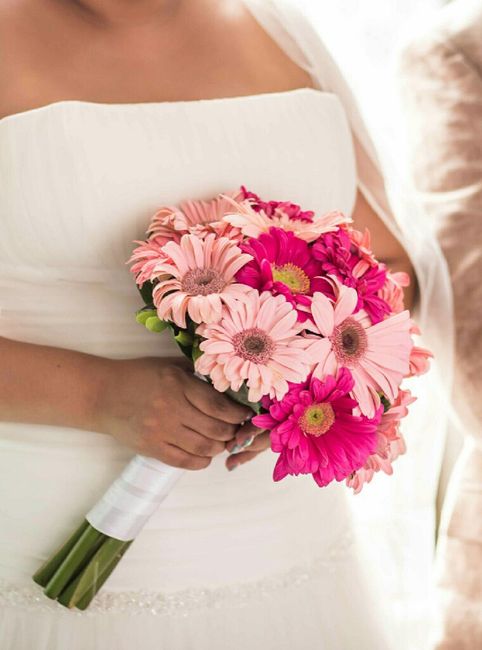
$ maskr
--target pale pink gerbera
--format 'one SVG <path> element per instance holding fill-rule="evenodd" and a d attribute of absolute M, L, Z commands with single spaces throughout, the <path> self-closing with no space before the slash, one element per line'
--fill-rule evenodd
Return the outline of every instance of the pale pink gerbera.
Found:
<path fill-rule="evenodd" d="M 396 400 L 382 416 L 380 423 L 377 428 L 377 447 L 374 454 L 370 455 L 363 466 L 349 477 L 346 482 L 348 486 L 353 488 L 356 494 L 361 491 L 365 483 L 369 483 L 377 472 L 382 471 L 388 475 L 394 474 L 392 464 L 400 455 L 405 454 L 406 448 L 403 436 L 400 432 L 400 422 L 408 413 L 408 406 L 416 400 L 409 391 L 400 390 Z"/>
<path fill-rule="evenodd" d="M 336 210 L 320 216 L 314 216 L 312 220 L 304 219 L 295 219 L 281 209 L 277 210 L 270 216 L 263 210 L 257 210 L 247 201 L 240 203 L 233 204 L 234 210 L 224 216 L 223 220 L 240 229 L 244 236 L 257 238 L 262 233 L 268 232 L 273 226 L 293 233 L 299 238 L 309 243 L 314 241 L 323 233 L 335 231 L 343 224 L 348 224 L 352 220 Z"/>
<path fill-rule="evenodd" d="M 178 241 L 183 234 L 194 233 L 204 236 L 215 230 L 221 235 L 226 235 L 233 230 L 219 224 L 226 213 L 232 212 L 233 205 L 237 205 L 237 201 L 240 197 L 239 191 L 221 195 L 209 201 L 200 200 L 183 202 L 178 206 L 169 206 L 160 208 L 154 216 L 148 229 L 150 236 L 161 236 L 168 240 Z M 218 232 L 221 228 L 225 232 Z M 234 234 L 239 231 L 235 230 Z"/>
<path fill-rule="evenodd" d="M 251 289 L 244 302 L 239 301 L 224 308 L 221 321 L 216 324 L 207 325 L 203 324 L 196 331 L 206 339 L 199 347 L 204 354 L 196 361 L 196 371 L 204 375 L 209 375 L 217 391 L 224 391 L 230 388 L 237 392 L 245 381 L 249 389 L 248 399 L 254 403 L 267 395 L 281 400 L 288 390 L 288 382 L 298 383 L 306 379 L 309 369 L 309 358 L 303 349 L 303 338 L 297 334 L 297 311 L 281 296 L 273 296 L 266 291 L 261 294 Z"/>
<path fill-rule="evenodd" d="M 172 321 L 180 327 L 186 327 L 186 313 L 196 323 L 204 322 L 209 323 L 218 321 L 221 317 L 223 303 L 232 305 L 251 288 L 234 282 L 234 276 L 241 267 L 253 258 L 248 254 L 244 254 L 233 242 L 226 238 L 216 238 L 215 234 L 210 234 L 203 241 L 194 235 L 183 235 L 179 244 L 173 241 L 169 242 L 162 249 L 169 259 L 156 265 L 155 270 L 160 280 L 153 290 L 153 301 L 160 319 Z"/>
<path fill-rule="evenodd" d="M 364 311 L 355 312 L 358 298 L 354 289 L 338 285 L 338 300 L 334 303 L 322 293 L 315 293 L 311 308 L 316 331 L 324 337 L 318 340 L 309 347 L 309 354 L 318 361 L 313 375 L 321 379 L 327 375 L 335 375 L 340 367 L 350 368 L 354 381 L 353 395 L 359 404 L 362 413 L 372 418 L 380 405 L 380 390 L 391 403 L 396 399 L 401 381 L 408 374 L 410 354 L 413 344 L 410 333 L 411 323 L 408 311 L 400 312 L 372 326 Z"/>
<path fill-rule="evenodd" d="M 131 257 L 127 263 L 132 263 L 131 271 L 135 276 L 137 285 L 142 286 L 145 282 L 157 280 L 159 274 L 156 270 L 159 264 L 167 259 L 163 249 L 166 242 L 165 238 L 157 236 L 145 241 L 134 241 L 139 245 L 135 248 Z"/>

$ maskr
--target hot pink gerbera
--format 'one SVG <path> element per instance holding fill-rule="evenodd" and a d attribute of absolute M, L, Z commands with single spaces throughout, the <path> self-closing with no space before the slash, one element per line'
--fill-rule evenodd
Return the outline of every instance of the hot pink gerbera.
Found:
<path fill-rule="evenodd" d="M 160 208 L 152 219 L 148 231 L 150 237 L 156 236 L 163 237 L 166 241 L 171 240 L 178 241 L 183 234 L 196 234 L 204 236 L 215 230 L 222 236 L 235 231 L 226 224 L 219 225 L 226 213 L 231 213 L 242 195 L 238 191 L 220 195 L 212 200 L 208 201 L 199 200 L 182 202 L 179 206 L 169 206 Z"/>
<path fill-rule="evenodd" d="M 291 232 L 286 232 L 278 228 L 271 228 L 269 232 L 261 234 L 258 239 L 251 239 L 240 245 L 241 249 L 252 256 L 252 260 L 239 271 L 236 277 L 237 281 L 248 285 L 261 291 L 270 291 L 273 295 L 282 294 L 298 311 L 298 319 L 302 321 L 307 319 L 313 293 L 324 289 L 324 281 L 316 277 L 322 273 L 321 264 L 313 259 L 310 248 L 307 243 L 297 237 Z"/>
<path fill-rule="evenodd" d="M 336 378 L 328 375 L 323 381 L 313 377 L 303 384 L 291 387 L 288 393 L 282 400 L 271 402 L 268 413 L 254 417 L 252 422 L 258 427 L 270 430 L 271 444 L 272 450 L 280 454 L 273 475 L 274 480 L 279 481 L 290 473 L 294 475 L 311 473 L 317 484 L 322 487 L 327 485 L 334 480 L 341 481 L 363 466 L 376 447 L 376 427 L 380 420 L 382 406 L 372 419 L 352 414 L 357 403 L 349 394 L 353 387 L 353 379 L 348 369 L 341 369 Z"/>
<path fill-rule="evenodd" d="M 153 301 L 160 319 L 172 321 L 180 327 L 186 327 L 186 313 L 196 323 L 204 322 L 209 323 L 218 321 L 221 317 L 223 304 L 233 304 L 251 289 L 247 286 L 234 283 L 234 276 L 241 267 L 251 260 L 251 256 L 243 252 L 228 238 L 217 238 L 214 234 L 210 234 L 203 241 L 194 235 L 183 235 L 179 244 L 173 241 L 169 242 L 163 247 L 163 252 L 170 258 L 153 268 L 160 280 L 153 290 Z"/>
<path fill-rule="evenodd" d="M 401 455 L 405 453 L 406 449 L 404 438 L 400 432 L 400 422 L 408 413 L 408 406 L 416 400 L 409 391 L 400 390 L 395 402 L 382 416 L 380 423 L 377 428 L 377 446 L 374 454 L 370 455 L 363 467 L 349 476 L 346 482 L 348 486 L 353 488 L 356 494 L 361 491 L 365 483 L 369 483 L 377 472 L 382 471 L 388 475 L 393 473 L 392 463 Z"/>
<path fill-rule="evenodd" d="M 354 378 L 353 392 L 362 412 L 369 417 L 373 417 L 380 404 L 380 390 L 391 403 L 396 399 L 401 381 L 408 374 L 410 355 L 413 344 L 410 333 L 411 323 L 408 310 L 394 315 L 372 326 L 363 311 L 356 313 L 357 295 L 355 290 L 338 284 L 338 296 L 335 304 L 322 293 L 316 293 L 313 298 L 311 309 L 316 331 L 324 337 L 319 339 L 310 346 L 309 351 L 312 358 L 317 359 L 317 364 L 313 372 L 314 376 L 321 378 L 327 375 L 334 375 L 340 367 L 349 368 Z"/>
<path fill-rule="evenodd" d="M 288 216 L 290 220 L 299 220 L 313 223 L 314 211 L 303 211 L 299 205 L 289 202 L 273 201 L 265 202 L 256 194 L 246 189 L 246 186 L 241 186 L 241 194 L 243 199 L 248 199 L 250 204 L 256 212 L 263 211 L 268 217 L 272 218 L 283 213 Z"/>
<path fill-rule="evenodd" d="M 257 238 L 263 233 L 269 232 L 272 227 L 276 227 L 288 232 L 292 232 L 299 238 L 309 243 L 314 241 L 323 233 L 337 230 L 340 225 L 350 223 L 351 219 L 336 211 L 313 217 L 312 220 L 306 218 L 307 212 L 302 213 L 305 218 L 301 218 L 301 212 L 294 218 L 289 215 L 294 212 L 290 210 L 286 211 L 279 209 L 273 210 L 270 217 L 263 209 L 252 205 L 248 200 L 237 204 L 233 204 L 233 210 L 222 219 L 241 230 L 243 236 Z"/>
<path fill-rule="evenodd" d="M 260 295 L 257 291 L 250 289 L 244 302 L 239 301 L 224 307 L 221 321 L 216 324 L 207 325 L 203 323 L 196 332 L 206 339 L 199 347 L 204 354 L 196 361 L 195 367 L 197 372 L 210 377 L 217 391 L 224 391 L 230 388 L 237 392 L 245 381 L 249 390 L 248 399 L 253 402 L 259 401 L 263 396 L 268 395 L 281 399 L 288 390 L 288 382 L 302 382 L 309 372 L 309 360 L 303 348 L 303 342 L 296 329 L 297 313 L 282 296 L 273 296 L 266 292 Z"/>
<path fill-rule="evenodd" d="M 391 311 L 387 302 L 381 297 L 380 293 L 386 281 L 386 270 L 384 266 L 377 263 L 370 252 L 356 243 L 359 238 L 362 243 L 368 243 L 362 236 L 353 238 L 354 231 L 347 231 L 340 229 L 336 232 L 326 234 L 319 238 L 313 246 L 313 255 L 321 264 L 324 273 L 335 276 L 346 286 L 356 289 L 358 295 L 357 310 L 365 309 L 373 324 L 379 322 Z"/>

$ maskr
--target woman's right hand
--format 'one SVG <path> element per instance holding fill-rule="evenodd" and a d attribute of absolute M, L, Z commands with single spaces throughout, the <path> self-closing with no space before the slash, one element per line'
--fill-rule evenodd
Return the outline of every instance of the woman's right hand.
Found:
<path fill-rule="evenodd" d="M 92 430 L 108 433 L 140 454 L 158 459 L 172 466 L 193 470 L 206 469 L 214 456 L 224 451 L 226 443 L 234 438 L 240 424 L 252 415 L 251 409 L 236 403 L 193 375 L 192 368 L 182 359 L 149 358 L 115 361 L 108 364 L 100 385 L 98 398 L 93 411 Z"/>

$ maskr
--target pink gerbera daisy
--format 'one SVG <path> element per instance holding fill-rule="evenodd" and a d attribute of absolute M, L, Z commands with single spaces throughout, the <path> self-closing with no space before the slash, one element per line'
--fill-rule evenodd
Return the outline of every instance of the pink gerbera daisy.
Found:
<path fill-rule="evenodd" d="M 206 339 L 199 345 L 203 354 L 196 362 L 196 370 L 203 375 L 209 375 L 215 388 L 221 392 L 230 388 L 237 392 L 245 381 L 249 389 L 248 400 L 256 402 L 266 395 L 282 398 L 288 390 L 288 382 L 299 382 L 305 379 L 309 370 L 309 360 L 303 348 L 303 341 L 296 328 L 297 314 L 290 304 L 281 296 L 273 296 L 266 292 L 260 295 L 257 291 L 250 289 L 244 302 L 239 301 L 224 307 L 221 322 L 209 325 L 202 324 L 196 332 Z"/>
<path fill-rule="evenodd" d="M 253 418 L 253 422 L 256 426 L 270 430 L 271 444 L 272 450 L 280 454 L 272 476 L 277 482 L 289 474 L 311 474 L 319 486 L 325 486 L 334 480 L 341 481 L 363 466 L 369 456 L 376 448 L 376 428 L 381 416 L 382 406 L 372 418 L 352 414 L 358 403 L 349 395 L 353 387 L 353 379 L 348 369 L 341 369 L 337 376 L 328 376 L 322 381 L 313 377 L 303 384 L 291 387 L 287 395 L 282 400 L 271 402 L 268 413 Z"/>
<path fill-rule="evenodd" d="M 281 294 L 299 310 L 298 319 L 304 321 L 308 316 L 311 297 L 315 291 L 322 291 L 325 283 L 318 277 L 322 272 L 321 264 L 312 257 L 310 248 L 306 242 L 298 238 L 291 232 L 286 232 L 278 228 L 272 227 L 269 232 L 261 234 L 257 240 L 253 238 L 240 245 L 241 249 L 252 256 L 252 260 L 239 271 L 236 277 L 237 281 L 241 282 L 261 291 L 269 291 L 274 295 Z"/>
<path fill-rule="evenodd" d="M 410 353 L 413 345 L 410 333 L 411 323 L 408 310 L 389 317 L 373 326 L 363 311 L 355 313 L 358 298 L 355 290 L 339 284 L 338 289 L 338 297 L 335 303 L 321 293 L 316 293 L 313 298 L 311 309 L 316 331 L 323 336 L 309 347 L 310 355 L 318 361 L 313 373 L 315 377 L 322 378 L 327 375 L 334 375 L 340 367 L 346 367 L 350 369 L 354 379 L 353 393 L 363 413 L 372 418 L 380 405 L 380 390 L 391 403 L 396 399 L 401 381 L 409 372 Z"/>
<path fill-rule="evenodd" d="M 160 236 L 167 240 L 178 241 L 183 234 L 193 233 L 205 235 L 212 231 L 211 227 L 220 222 L 226 213 L 232 212 L 233 208 L 242 197 L 239 191 L 221 195 L 209 201 L 200 200 L 183 202 L 178 206 L 169 206 L 160 208 L 153 217 L 148 230 L 150 236 Z M 225 235 L 232 230 L 225 226 L 217 226 L 225 231 L 221 234 Z"/>
<path fill-rule="evenodd" d="M 281 209 L 274 210 L 270 216 L 262 209 L 253 205 L 248 200 L 240 203 L 233 203 L 234 210 L 224 216 L 223 220 L 240 229 L 243 236 L 257 238 L 263 233 L 269 232 L 272 227 L 277 227 L 288 232 L 292 232 L 301 239 L 309 243 L 314 241 L 323 233 L 336 231 L 340 225 L 350 223 L 351 219 L 336 210 L 319 216 L 314 216 L 311 220 L 306 218 L 307 212 L 303 213 L 305 218 L 290 216 L 290 211 L 286 212 Z"/>
<path fill-rule="evenodd" d="M 393 473 L 392 463 L 401 455 L 405 453 L 406 449 L 404 438 L 400 432 L 400 422 L 408 413 L 408 406 L 416 400 L 409 391 L 400 390 L 396 400 L 382 415 L 380 423 L 377 428 L 377 447 L 374 454 L 370 455 L 363 467 L 352 474 L 347 480 L 347 485 L 353 488 L 356 494 L 361 491 L 365 483 L 369 483 L 377 472 L 382 471 L 388 475 Z"/>
<path fill-rule="evenodd" d="M 186 313 L 196 323 L 204 322 L 209 323 L 218 321 L 221 317 L 223 304 L 234 304 L 238 298 L 242 297 L 250 288 L 234 282 L 234 277 L 238 270 L 251 259 L 250 255 L 244 253 L 228 238 L 216 238 L 215 234 L 210 234 L 203 241 L 194 235 L 183 235 L 179 244 L 173 241 L 166 243 L 162 250 L 169 259 L 158 264 L 154 270 L 160 279 L 153 291 L 153 301 L 160 319 L 172 321 L 180 327 L 186 327 Z"/>
<path fill-rule="evenodd" d="M 365 309 L 373 324 L 382 321 L 391 311 L 387 302 L 379 294 L 386 281 L 386 268 L 375 261 L 370 251 L 359 245 L 352 235 L 357 231 L 346 231 L 340 228 L 337 232 L 325 234 L 318 239 L 313 246 L 313 255 L 320 263 L 324 273 L 335 276 L 345 285 L 356 289 L 358 297 L 356 310 Z M 325 289 L 324 293 L 330 294 Z"/>
<path fill-rule="evenodd" d="M 135 275 L 137 285 L 141 286 L 148 281 L 152 282 L 158 278 L 159 273 L 155 270 L 158 265 L 166 260 L 166 255 L 163 250 L 163 247 L 166 243 L 166 239 L 159 236 L 143 241 L 134 241 L 139 245 L 135 248 L 131 257 L 127 263 L 132 263 L 131 272 Z"/>

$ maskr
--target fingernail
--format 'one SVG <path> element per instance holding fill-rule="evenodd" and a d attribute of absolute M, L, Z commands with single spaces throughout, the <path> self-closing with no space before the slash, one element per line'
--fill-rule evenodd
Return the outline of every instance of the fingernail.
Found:
<path fill-rule="evenodd" d="M 233 448 L 230 453 L 231 455 L 239 453 L 251 445 L 254 440 L 254 436 L 251 436 L 245 440 L 241 443 L 237 443 Z"/>

